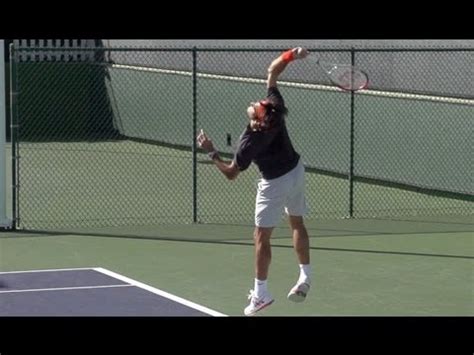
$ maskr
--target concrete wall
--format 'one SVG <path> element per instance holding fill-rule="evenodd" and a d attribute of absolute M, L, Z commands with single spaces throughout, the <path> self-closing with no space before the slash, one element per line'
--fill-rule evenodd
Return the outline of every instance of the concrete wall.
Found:
<path fill-rule="evenodd" d="M 474 98 L 474 50 L 474 40 L 102 40 L 105 47 L 191 48 L 195 46 L 199 48 L 259 48 L 274 49 L 301 46 L 314 49 L 349 49 L 353 47 L 360 50 L 375 48 L 438 48 L 444 50 L 436 52 L 357 52 L 355 58 L 357 66 L 369 73 L 371 89 L 395 91 L 467 98 Z M 200 52 L 198 58 L 198 70 L 203 72 L 262 78 L 266 77 L 266 69 L 276 53 L 268 52 Z M 140 55 L 121 52 L 112 52 L 109 58 L 117 63 L 148 66 L 179 70 L 192 70 L 191 53 L 165 53 L 154 60 L 148 61 L 141 60 Z M 292 66 L 282 74 L 281 80 L 304 82 L 329 83 L 324 73 L 308 63 Z M 323 60 L 339 63 L 350 63 L 351 59 L 349 52 L 317 52 Z M 456 48 L 471 49 L 466 51 L 448 51 Z"/>

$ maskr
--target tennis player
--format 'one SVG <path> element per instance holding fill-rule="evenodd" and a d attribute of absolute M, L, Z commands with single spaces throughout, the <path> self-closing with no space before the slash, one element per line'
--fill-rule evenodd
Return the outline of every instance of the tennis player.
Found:
<path fill-rule="evenodd" d="M 288 112 L 281 94 L 277 86 L 277 78 L 293 60 L 305 58 L 309 53 L 306 49 L 298 47 L 284 52 L 272 61 L 268 69 L 267 86 L 267 97 L 257 102 L 252 102 L 247 109 L 249 123 L 240 137 L 239 144 L 232 161 L 222 160 L 211 139 L 201 130 L 197 138 L 198 145 L 206 151 L 217 167 L 229 180 L 233 180 L 253 162 L 258 166 L 262 176 L 258 184 L 256 199 L 254 239 L 255 245 L 255 274 L 254 287 L 249 296 L 250 303 L 244 310 L 244 314 L 248 316 L 254 315 L 275 301 L 268 290 L 267 282 L 271 260 L 271 249 L 270 238 L 273 230 L 281 219 L 284 210 L 287 214 L 292 232 L 293 244 L 300 267 L 299 278 L 288 294 L 288 299 L 298 303 L 305 299 L 310 287 L 310 270 L 309 237 L 302 218 L 306 213 L 304 167 L 299 154 L 294 149 L 285 124 L 285 117 Z"/>

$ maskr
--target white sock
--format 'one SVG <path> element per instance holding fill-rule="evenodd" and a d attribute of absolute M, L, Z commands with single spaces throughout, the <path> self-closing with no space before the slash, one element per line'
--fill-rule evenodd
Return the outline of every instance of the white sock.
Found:
<path fill-rule="evenodd" d="M 310 283 L 311 269 L 311 265 L 309 264 L 299 264 L 300 269 L 300 273 L 298 281 L 298 283 Z"/>
<path fill-rule="evenodd" d="M 259 280 L 255 278 L 254 283 L 254 294 L 258 297 L 260 297 L 266 293 L 267 293 L 267 280 Z"/>

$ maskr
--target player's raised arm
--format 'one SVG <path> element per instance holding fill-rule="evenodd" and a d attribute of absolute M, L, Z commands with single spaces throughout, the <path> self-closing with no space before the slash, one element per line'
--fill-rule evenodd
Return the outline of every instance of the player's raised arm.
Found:
<path fill-rule="evenodd" d="M 303 59 L 308 55 L 308 51 L 304 48 L 300 47 L 297 47 L 286 51 L 273 60 L 268 69 L 267 88 L 273 87 L 277 87 L 277 81 L 279 76 L 285 69 L 288 64 L 292 61 L 296 59 Z"/>

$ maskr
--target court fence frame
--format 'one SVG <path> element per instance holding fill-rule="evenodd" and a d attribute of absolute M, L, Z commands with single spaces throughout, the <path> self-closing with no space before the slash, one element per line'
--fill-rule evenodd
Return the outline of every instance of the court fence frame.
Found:
<path fill-rule="evenodd" d="M 199 165 L 203 152 L 197 147 L 195 138 L 198 132 L 202 105 L 200 101 L 202 87 L 206 75 L 228 78 L 232 76 L 227 73 L 208 73 L 200 69 L 200 56 L 238 53 L 242 55 L 251 54 L 274 55 L 287 48 L 153 48 L 126 48 L 72 47 L 67 48 L 47 47 L 23 47 L 11 43 L 10 48 L 10 93 L 9 100 L 10 108 L 11 166 L 11 217 L 14 229 L 22 229 L 20 204 L 20 200 L 29 196 L 20 196 L 21 176 L 21 144 L 24 138 L 20 129 L 23 123 L 20 111 L 25 112 L 18 99 L 23 93 L 19 87 L 25 79 L 19 69 L 22 63 L 63 63 L 62 57 L 54 54 L 79 52 L 83 54 L 80 58 L 73 55 L 66 56 L 68 64 L 78 59 L 82 63 L 100 64 L 100 70 L 105 69 L 105 76 L 109 68 L 130 69 L 135 66 L 129 63 L 117 63 L 111 58 L 115 54 L 132 54 L 139 57 L 148 53 L 168 55 L 189 55 L 191 67 L 185 74 L 190 76 L 192 96 L 191 95 L 192 118 L 190 134 L 186 138 L 189 144 L 163 142 L 162 145 L 191 152 L 192 158 L 192 210 L 191 223 L 203 222 L 199 212 L 200 198 L 198 191 Z M 345 210 L 337 216 L 343 218 L 358 218 L 357 212 L 355 187 L 358 182 L 376 186 L 386 186 L 430 196 L 436 196 L 451 201 L 461 201 L 469 203 L 468 207 L 454 208 L 455 212 L 473 214 L 474 192 L 470 189 L 445 189 L 416 183 L 386 179 L 356 172 L 358 158 L 356 144 L 358 137 L 358 99 L 364 97 L 389 97 L 392 93 L 386 88 L 369 88 L 360 92 L 345 93 L 345 101 L 349 107 L 347 117 L 350 129 L 347 135 L 348 147 L 347 155 L 349 164 L 346 171 L 314 165 L 305 165 L 308 172 L 347 180 L 348 191 Z M 346 55 L 352 65 L 360 65 L 359 56 L 374 53 L 396 53 L 401 55 L 415 53 L 474 53 L 473 48 L 374 48 L 328 49 L 308 48 L 310 52 L 330 55 L 334 53 Z M 404 98 L 416 97 L 417 100 L 455 104 L 474 109 L 474 97 L 463 94 L 457 96 L 437 96 L 428 90 L 424 92 L 414 91 L 402 93 Z M 284 81 L 284 86 L 304 89 L 315 87 L 329 91 L 337 90 L 324 82 L 314 83 L 310 81 L 302 83 L 292 80 Z M 126 138 L 136 142 L 153 143 L 148 137 L 127 136 Z M 247 83 L 265 83 L 264 78 L 248 78 Z M 150 67 L 144 69 L 181 72 L 180 68 L 172 69 L 166 68 L 162 69 Z M 232 158 L 232 151 L 222 151 L 223 157 Z M 117 137 L 124 139 L 122 132 Z M 34 224 L 27 228 L 36 228 Z M 57 135 L 51 140 L 58 140 Z"/>

